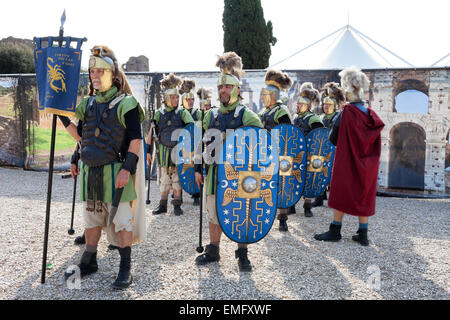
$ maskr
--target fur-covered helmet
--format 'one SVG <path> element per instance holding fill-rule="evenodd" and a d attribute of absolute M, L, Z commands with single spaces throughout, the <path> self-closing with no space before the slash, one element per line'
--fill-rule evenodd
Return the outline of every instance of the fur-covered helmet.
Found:
<path fill-rule="evenodd" d="M 225 84 L 229 84 L 233 85 L 238 86 L 240 85 L 240 81 L 242 77 L 245 73 L 242 68 L 243 68 L 242 60 L 240 56 L 239 56 L 234 52 L 227 52 L 222 55 L 218 57 L 216 65 L 220 70 L 222 74 L 219 79 L 218 85 Z"/>
<path fill-rule="evenodd" d="M 194 94 L 192 91 L 195 87 L 195 80 L 186 78 L 184 78 L 180 89 L 179 92 L 182 96 L 182 102 L 183 106 L 187 109 L 191 109 L 187 100 L 188 99 L 195 99 Z"/>
<path fill-rule="evenodd" d="M 292 80 L 287 73 L 284 73 L 278 70 L 268 70 L 265 76 L 265 81 L 266 87 L 261 90 L 263 106 L 267 107 L 271 106 L 273 101 L 271 97 L 273 97 L 274 101 L 281 102 L 280 97 L 280 91 L 284 90 L 288 90 L 292 85 Z"/>
<path fill-rule="evenodd" d="M 301 85 L 300 90 L 300 95 L 297 102 L 307 104 L 311 107 L 313 105 L 318 105 L 320 102 L 320 94 L 318 90 L 314 88 L 312 82 L 306 82 Z"/>
<path fill-rule="evenodd" d="M 160 81 L 161 87 L 162 91 L 163 89 L 164 94 L 168 94 L 166 92 L 170 90 L 171 94 L 178 94 L 178 92 L 179 88 L 182 83 L 182 79 L 174 74 L 175 73 L 170 73 L 170 74 L 166 76 Z"/>
<path fill-rule="evenodd" d="M 170 102 L 170 95 L 179 95 L 179 89 L 182 82 L 181 78 L 177 76 L 173 73 L 170 73 L 170 74 L 164 77 L 160 82 L 162 91 L 163 91 L 165 103 L 169 108 L 176 107 L 178 106 L 172 106 Z"/>
<path fill-rule="evenodd" d="M 234 87 L 227 105 L 231 105 L 238 101 L 241 97 L 239 95 L 238 89 L 241 84 L 241 79 L 244 74 L 242 61 L 241 57 L 234 52 L 227 52 L 220 56 L 219 55 L 216 65 L 220 69 L 221 73 L 218 80 L 217 86 L 226 85 L 231 85 Z"/>
<path fill-rule="evenodd" d="M 334 82 L 326 83 L 322 89 L 321 93 L 322 111 L 329 114 L 334 113 L 345 101 L 345 97 L 344 90 L 340 87 L 338 83 Z M 327 112 L 322 108 L 327 104 L 328 105 Z"/>
<path fill-rule="evenodd" d="M 352 67 L 345 69 L 338 74 L 341 78 L 341 85 L 345 93 L 346 100 L 349 102 L 356 102 L 364 100 L 364 91 L 369 89 L 370 81 L 366 74 L 359 69 L 355 67 Z"/>
<path fill-rule="evenodd" d="M 105 70 L 104 75 L 101 80 L 103 90 L 108 90 L 112 85 L 116 86 L 120 93 L 132 94 L 131 88 L 123 71 L 119 66 L 117 59 L 113 51 L 109 47 L 105 46 L 95 45 L 91 50 L 91 54 L 89 62 L 89 69 L 94 68 L 99 68 Z M 93 95 L 95 91 L 91 80 L 90 86 L 90 90 L 89 95 Z M 110 81 L 110 74 L 112 74 L 112 84 Z"/>
<path fill-rule="evenodd" d="M 212 89 L 210 88 L 202 87 L 197 90 L 197 96 L 199 97 L 200 103 L 200 107 L 202 110 L 207 108 L 205 106 L 207 105 L 212 106 L 212 100 L 211 102 L 212 93 Z"/>

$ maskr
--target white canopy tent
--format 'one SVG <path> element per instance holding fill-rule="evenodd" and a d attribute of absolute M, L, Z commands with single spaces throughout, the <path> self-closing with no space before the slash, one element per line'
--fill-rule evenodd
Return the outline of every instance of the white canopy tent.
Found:
<path fill-rule="evenodd" d="M 450 53 L 449 53 L 431 65 L 431 67 L 445 67 L 450 66 Z"/>
<path fill-rule="evenodd" d="M 291 69 L 342 69 L 351 66 L 355 66 L 362 69 L 373 69 L 403 67 L 414 67 L 411 63 L 400 57 L 377 42 L 373 40 L 350 25 L 347 25 L 298 51 L 284 59 L 269 66 L 269 68 L 277 67 L 275 68 L 284 70 Z"/>

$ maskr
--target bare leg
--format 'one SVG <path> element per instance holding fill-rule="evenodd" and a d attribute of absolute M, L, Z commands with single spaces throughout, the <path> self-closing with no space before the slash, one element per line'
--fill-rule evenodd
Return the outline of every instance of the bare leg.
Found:
<path fill-rule="evenodd" d="M 169 196 L 170 189 L 164 192 L 161 192 L 161 199 L 168 199 L 168 194 Z"/>
<path fill-rule="evenodd" d="M 358 216 L 359 222 L 360 223 L 362 223 L 367 224 L 369 220 L 369 217 L 364 217 L 360 216 L 359 218 Z"/>
<path fill-rule="evenodd" d="M 132 232 L 126 231 L 127 230 L 123 230 L 118 232 L 118 238 L 120 247 L 123 248 L 130 246 L 131 248 L 133 237 Z"/>
<path fill-rule="evenodd" d="M 177 190 L 173 189 L 174 198 L 181 199 L 182 194 L 181 191 L 182 190 Z"/>
<path fill-rule="evenodd" d="M 344 213 L 340 211 L 335 209 L 334 212 L 334 221 L 338 222 L 342 222 L 343 218 L 345 214 Z"/>
<path fill-rule="evenodd" d="M 95 228 L 85 229 L 85 233 L 86 243 L 87 246 L 96 247 L 97 247 L 99 241 L 101 236 L 102 229 L 101 227 L 97 227 Z"/>
<path fill-rule="evenodd" d="M 209 226 L 210 242 L 212 244 L 219 246 L 222 233 L 222 230 L 220 226 L 213 223 L 209 222 Z"/>

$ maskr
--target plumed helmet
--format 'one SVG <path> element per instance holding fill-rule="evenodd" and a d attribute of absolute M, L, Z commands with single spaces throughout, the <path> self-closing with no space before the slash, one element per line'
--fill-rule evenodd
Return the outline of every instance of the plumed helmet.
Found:
<path fill-rule="evenodd" d="M 132 91 L 127 79 L 123 71 L 119 66 L 117 59 L 113 51 L 109 47 L 100 45 L 95 45 L 91 50 L 91 54 L 89 62 L 89 69 L 94 68 L 99 68 L 109 70 L 113 73 L 113 85 L 117 87 L 119 91 L 128 94 L 132 94 Z M 91 83 L 90 90 L 90 95 L 94 94 L 94 89 Z"/>
<path fill-rule="evenodd" d="M 355 67 L 352 67 L 345 69 L 338 74 L 341 78 L 341 85 L 345 93 L 346 97 L 349 102 L 362 101 L 364 98 L 364 91 L 369 89 L 370 81 L 366 74 L 359 69 Z"/>
<path fill-rule="evenodd" d="M 300 90 L 299 102 L 308 104 L 310 106 L 314 105 L 318 105 L 320 102 L 320 94 L 318 90 L 314 88 L 312 82 L 306 82 L 301 85 Z"/>

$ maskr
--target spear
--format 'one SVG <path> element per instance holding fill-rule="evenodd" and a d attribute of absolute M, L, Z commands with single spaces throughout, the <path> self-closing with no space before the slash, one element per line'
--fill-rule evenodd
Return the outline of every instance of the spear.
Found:
<path fill-rule="evenodd" d="M 45 274 L 47 267 L 48 236 L 49 234 L 50 211 L 52 190 L 53 170 L 54 163 L 55 143 L 56 134 L 57 114 L 53 113 L 51 141 L 50 150 L 49 169 L 48 180 L 47 199 L 46 208 L 45 225 L 44 238 L 43 255 L 42 262 L 41 283 L 44 284 L 45 282 Z M 61 18 L 61 25 L 59 29 L 59 35 L 57 38 L 58 46 L 62 47 L 64 39 L 64 24 L 66 19 L 65 8 Z M 75 38 L 68 38 L 66 42 L 78 41 L 78 48 L 81 47 L 81 43 L 88 40 L 85 38 L 81 39 Z M 48 40 L 49 36 L 44 38 L 35 38 L 35 41 L 40 43 L 41 40 Z M 54 44 L 49 42 L 48 45 L 50 47 Z"/>

